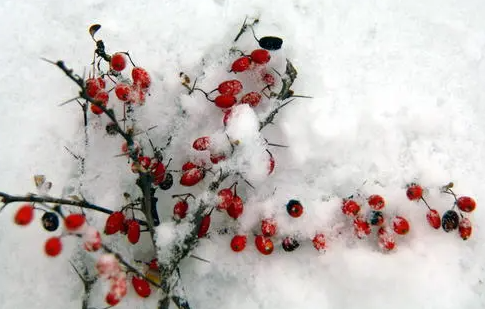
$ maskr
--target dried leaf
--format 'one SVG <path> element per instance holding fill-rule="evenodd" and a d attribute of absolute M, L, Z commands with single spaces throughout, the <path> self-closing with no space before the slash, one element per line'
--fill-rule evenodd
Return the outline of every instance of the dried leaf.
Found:
<path fill-rule="evenodd" d="M 94 38 L 95 33 L 101 28 L 101 25 L 99 24 L 94 24 L 90 26 L 89 31 L 90 35 Z"/>
<path fill-rule="evenodd" d="M 34 175 L 34 181 L 37 189 L 38 189 L 44 184 L 46 179 L 45 175 Z"/>
<path fill-rule="evenodd" d="M 75 201 L 79 201 L 78 202 L 82 201 L 82 199 L 76 195 L 72 195 L 70 196 L 69 197 L 69 198 Z"/>

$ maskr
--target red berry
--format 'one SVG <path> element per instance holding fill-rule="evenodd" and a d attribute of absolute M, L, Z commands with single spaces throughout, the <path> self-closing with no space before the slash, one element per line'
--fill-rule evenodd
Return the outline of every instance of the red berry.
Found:
<path fill-rule="evenodd" d="M 183 164 L 182 169 L 183 171 L 187 171 L 191 169 L 199 167 L 197 165 L 191 162 L 187 162 Z"/>
<path fill-rule="evenodd" d="M 232 202 L 233 200 L 233 193 L 231 189 L 229 188 L 224 188 L 226 189 L 222 189 L 218 192 L 218 196 L 220 199 L 220 203 L 217 204 L 216 208 L 219 210 L 223 210 L 227 209 Z"/>
<path fill-rule="evenodd" d="M 99 115 L 103 113 L 103 110 L 98 106 L 94 104 L 90 104 L 90 108 L 92 113 L 98 115 Z"/>
<path fill-rule="evenodd" d="M 24 226 L 29 224 L 33 219 L 34 215 L 34 208 L 32 205 L 28 204 L 23 204 L 17 211 L 15 215 L 14 220 L 16 224 Z"/>
<path fill-rule="evenodd" d="M 85 216 L 82 214 L 71 214 L 67 216 L 64 221 L 66 229 L 69 231 L 75 231 L 82 227 L 86 220 Z"/>
<path fill-rule="evenodd" d="M 207 233 L 209 229 L 211 221 L 211 219 L 210 214 L 203 216 L 201 223 L 198 233 L 198 238 L 200 238 L 204 237 Z"/>
<path fill-rule="evenodd" d="M 394 232 L 400 235 L 404 235 L 408 233 L 410 228 L 408 221 L 403 217 L 399 216 L 395 216 L 392 221 L 393 227 Z"/>
<path fill-rule="evenodd" d="M 462 219 L 459 224 L 459 232 L 460 236 L 463 240 L 467 240 L 471 235 L 472 231 L 472 225 L 469 219 L 467 218 L 462 218 Z"/>
<path fill-rule="evenodd" d="M 368 203 L 371 209 L 372 208 L 374 210 L 380 210 L 384 208 L 385 206 L 385 201 L 383 197 L 379 195 L 370 195 L 368 199 Z"/>
<path fill-rule="evenodd" d="M 303 207 L 299 201 L 295 200 L 291 200 L 287 203 L 286 208 L 289 215 L 295 218 L 297 218 L 301 216 L 303 212 Z"/>
<path fill-rule="evenodd" d="M 276 234 L 277 226 L 276 220 L 272 218 L 270 218 L 262 220 L 261 227 L 262 234 L 265 236 L 270 237 Z"/>
<path fill-rule="evenodd" d="M 119 72 L 125 69 L 126 65 L 126 59 L 124 54 L 120 53 L 116 53 L 112 55 L 110 63 L 111 68 L 115 71 L 117 71 Z"/>
<path fill-rule="evenodd" d="M 236 235 L 232 238 L 230 246 L 232 250 L 236 252 L 239 252 L 245 249 L 247 241 L 247 236 L 245 235 Z"/>
<path fill-rule="evenodd" d="M 268 255 L 272 253 L 274 249 L 274 245 L 271 239 L 261 235 L 259 235 L 255 237 L 255 244 L 258 251 L 264 255 Z"/>
<path fill-rule="evenodd" d="M 161 183 L 165 178 L 166 168 L 164 164 L 155 159 L 154 161 L 153 159 L 150 167 L 150 169 L 151 174 L 154 178 L 154 184 L 157 185 Z"/>
<path fill-rule="evenodd" d="M 470 197 L 466 196 L 462 196 L 457 199 L 456 203 L 459 209 L 464 212 L 472 212 L 476 207 L 476 203 L 474 199 Z"/>
<path fill-rule="evenodd" d="M 243 87 L 240 81 L 236 80 L 230 80 L 222 83 L 218 86 L 218 90 L 220 94 L 225 95 L 236 95 L 241 92 L 241 91 Z"/>
<path fill-rule="evenodd" d="M 186 217 L 189 206 L 187 202 L 184 200 L 183 200 L 176 203 L 173 210 L 173 216 L 175 220 L 179 220 L 184 218 Z"/>
<path fill-rule="evenodd" d="M 105 300 L 108 305 L 113 306 L 117 305 L 120 301 L 120 297 L 115 293 L 111 292 L 109 292 L 106 296 Z"/>
<path fill-rule="evenodd" d="M 437 210 L 433 209 L 430 209 L 427 213 L 426 217 L 429 224 L 429 225 L 435 229 L 439 229 L 441 226 L 441 219 L 440 215 Z"/>
<path fill-rule="evenodd" d="M 117 232 L 122 230 L 125 219 L 125 217 L 123 213 L 118 211 L 114 212 L 108 216 L 105 226 L 105 228 L 104 233 L 107 235 L 111 235 L 117 233 Z"/>
<path fill-rule="evenodd" d="M 406 194 L 409 200 L 418 200 L 422 198 L 423 192 L 423 188 L 420 186 L 415 184 L 411 184 L 407 189 Z"/>
<path fill-rule="evenodd" d="M 355 218 L 353 223 L 354 227 L 354 231 L 356 235 L 359 239 L 361 239 L 365 237 L 371 233 L 371 228 L 369 223 L 361 218 L 357 217 L 358 218 Z"/>
<path fill-rule="evenodd" d="M 205 136 L 203 137 L 197 138 L 193 143 L 192 147 L 196 150 L 200 151 L 207 150 L 207 149 L 210 145 L 210 138 L 209 136 Z"/>
<path fill-rule="evenodd" d="M 150 75 L 148 73 L 145 69 L 138 67 L 134 67 L 132 71 L 132 76 L 134 84 L 140 87 L 142 89 L 146 89 L 150 87 L 151 81 Z"/>
<path fill-rule="evenodd" d="M 139 156 L 138 158 L 138 162 L 141 167 L 146 170 L 150 167 L 151 162 L 151 158 L 147 156 Z"/>
<path fill-rule="evenodd" d="M 183 173 L 180 180 L 180 184 L 184 186 L 193 186 L 200 182 L 204 177 L 204 173 L 201 169 L 197 168 L 193 168 Z"/>
<path fill-rule="evenodd" d="M 115 93 L 118 99 L 124 102 L 128 101 L 132 95 L 132 89 L 129 85 L 122 83 L 120 83 L 115 86 Z"/>
<path fill-rule="evenodd" d="M 273 86 L 275 83 L 275 79 L 273 75 L 268 73 L 265 73 L 262 78 L 263 82 L 267 85 L 269 86 Z"/>
<path fill-rule="evenodd" d="M 127 237 L 130 243 L 135 244 L 139 241 L 140 235 L 140 226 L 138 222 L 136 220 L 130 219 L 131 220 L 127 220 Z"/>
<path fill-rule="evenodd" d="M 324 250 L 325 250 L 326 246 L 326 240 L 324 234 L 320 233 L 317 233 L 312 240 L 313 245 L 315 249 L 319 251 Z"/>
<path fill-rule="evenodd" d="M 210 161 L 214 164 L 216 164 L 226 159 L 226 156 L 223 154 L 218 155 L 216 154 L 211 154 L 210 157 Z"/>
<path fill-rule="evenodd" d="M 393 236 L 392 233 L 388 232 L 384 227 L 381 227 L 378 231 L 378 242 L 379 246 L 382 250 L 389 251 L 393 250 L 395 247 L 395 241 Z"/>
<path fill-rule="evenodd" d="M 242 214 L 244 209 L 242 200 L 239 196 L 235 195 L 232 200 L 232 201 L 227 208 L 227 212 L 229 216 L 235 219 L 236 219 Z"/>
<path fill-rule="evenodd" d="M 251 58 L 247 56 L 243 56 L 235 60 L 232 65 L 231 70 L 233 72 L 241 72 L 246 71 L 249 67 L 251 63 Z"/>
<path fill-rule="evenodd" d="M 347 215 L 348 216 L 354 216 L 358 214 L 359 213 L 361 208 L 359 204 L 353 200 L 345 200 L 343 201 L 342 210 L 343 214 Z"/>
<path fill-rule="evenodd" d="M 149 268 L 152 270 L 159 270 L 159 266 L 157 258 L 155 258 L 151 260 L 149 264 Z"/>
<path fill-rule="evenodd" d="M 62 243 L 60 238 L 58 237 L 50 237 L 45 243 L 45 253 L 49 256 L 53 257 L 59 255 L 62 249 Z"/>
<path fill-rule="evenodd" d="M 90 97 L 94 98 L 98 92 L 105 88 L 106 85 L 104 81 L 101 77 L 97 77 L 99 78 L 91 78 L 87 79 L 85 83 L 86 87 L 86 92 Z"/>
<path fill-rule="evenodd" d="M 105 91 L 100 91 L 95 95 L 94 100 L 97 101 L 101 102 L 103 106 L 106 106 L 109 100 L 109 94 Z"/>
<path fill-rule="evenodd" d="M 255 49 L 251 54 L 251 59 L 256 63 L 260 64 L 264 64 L 270 61 L 271 57 L 268 51 L 264 49 Z"/>
<path fill-rule="evenodd" d="M 237 103 L 237 100 L 235 96 L 233 95 L 218 95 L 214 100 L 215 105 L 220 108 L 229 108 L 233 106 L 233 105 Z"/>
<path fill-rule="evenodd" d="M 134 275 L 132 279 L 132 286 L 133 286 L 136 293 L 140 296 L 145 298 L 149 296 L 151 294 L 151 290 L 148 282 L 144 279 L 135 275 Z"/>
<path fill-rule="evenodd" d="M 256 92 L 250 92 L 246 94 L 241 98 L 241 103 L 244 104 L 248 104 L 253 107 L 256 107 L 260 102 L 262 97 L 260 93 Z"/>

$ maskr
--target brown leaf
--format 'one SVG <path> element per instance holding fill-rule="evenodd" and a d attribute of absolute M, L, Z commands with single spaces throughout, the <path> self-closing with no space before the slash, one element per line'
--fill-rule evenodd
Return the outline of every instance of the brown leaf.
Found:
<path fill-rule="evenodd" d="M 95 33 L 101 28 L 101 25 L 99 24 L 94 24 L 90 26 L 89 31 L 90 35 L 94 38 Z"/>

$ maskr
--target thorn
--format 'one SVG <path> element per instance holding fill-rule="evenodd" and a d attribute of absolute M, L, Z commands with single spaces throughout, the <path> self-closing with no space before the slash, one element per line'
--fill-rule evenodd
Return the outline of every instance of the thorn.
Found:
<path fill-rule="evenodd" d="M 73 101 L 75 101 L 79 99 L 80 98 L 79 96 L 74 98 L 73 98 L 63 102 L 58 105 L 58 106 L 62 106 L 67 104 Z"/>
<path fill-rule="evenodd" d="M 199 257 L 192 254 L 193 255 L 190 255 L 191 258 L 195 258 L 196 259 L 207 263 L 211 263 L 211 262 L 205 259 Z"/>

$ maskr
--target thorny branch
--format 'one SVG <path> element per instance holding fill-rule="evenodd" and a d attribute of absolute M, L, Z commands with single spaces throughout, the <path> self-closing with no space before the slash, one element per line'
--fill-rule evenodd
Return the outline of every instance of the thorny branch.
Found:
<path fill-rule="evenodd" d="M 82 275 L 80 272 L 71 261 L 70 263 L 71 265 L 83 283 L 84 291 L 82 302 L 82 309 L 88 309 L 89 307 L 89 297 L 94 284 L 96 283 L 97 279 L 97 277 L 89 278 L 88 270 L 85 267 Z"/>

